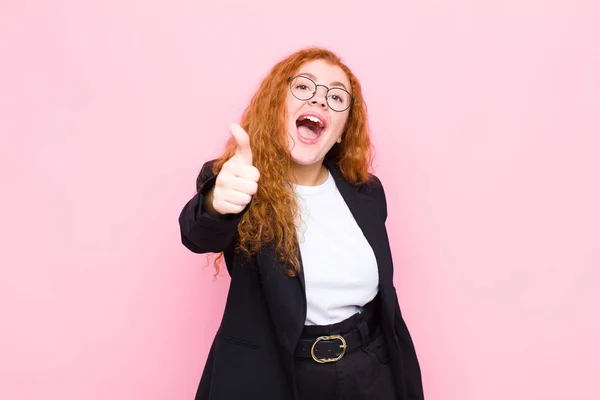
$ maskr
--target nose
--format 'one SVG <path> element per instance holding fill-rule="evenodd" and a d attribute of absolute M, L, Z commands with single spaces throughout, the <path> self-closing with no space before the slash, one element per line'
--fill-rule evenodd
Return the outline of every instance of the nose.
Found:
<path fill-rule="evenodd" d="M 323 109 L 327 109 L 328 107 L 326 99 L 327 88 L 322 87 L 317 87 L 317 90 L 314 96 L 310 99 L 310 103 L 313 105 L 319 106 Z"/>

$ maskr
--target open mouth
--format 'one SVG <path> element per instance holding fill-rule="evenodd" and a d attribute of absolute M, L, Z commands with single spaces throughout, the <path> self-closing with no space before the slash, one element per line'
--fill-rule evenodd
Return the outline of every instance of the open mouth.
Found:
<path fill-rule="evenodd" d="M 319 118 L 315 116 L 311 115 L 302 115 L 296 122 L 297 127 L 299 136 L 303 139 L 310 141 L 314 141 L 320 137 L 326 127 L 325 123 Z"/>

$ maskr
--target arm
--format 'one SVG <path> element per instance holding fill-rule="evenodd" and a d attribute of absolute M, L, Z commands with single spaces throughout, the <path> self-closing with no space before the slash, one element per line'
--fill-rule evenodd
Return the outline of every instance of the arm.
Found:
<path fill-rule="evenodd" d="M 198 176 L 196 184 L 197 188 L 197 193 L 184 207 L 179 217 L 179 221 L 182 244 L 191 251 L 195 253 L 221 252 L 234 240 L 237 234 L 237 228 L 243 213 L 219 215 L 212 206 L 212 195 L 217 176 L 212 171 L 214 160 L 204 164 Z"/>
<path fill-rule="evenodd" d="M 401 312 L 395 288 L 394 292 L 396 299 L 394 322 L 394 330 L 398 339 L 402 356 L 402 362 L 404 367 L 406 391 L 410 400 L 423 400 L 424 398 L 421 371 L 420 366 L 413 341 Z M 374 174 L 372 177 L 373 183 L 373 195 L 377 200 L 384 223 L 387 218 L 387 204 L 385 191 L 381 182 Z"/>

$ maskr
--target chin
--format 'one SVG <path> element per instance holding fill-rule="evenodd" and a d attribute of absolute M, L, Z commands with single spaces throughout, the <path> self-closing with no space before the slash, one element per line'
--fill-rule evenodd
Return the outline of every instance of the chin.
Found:
<path fill-rule="evenodd" d="M 323 160 L 323 159 L 316 157 L 299 157 L 292 155 L 292 163 L 299 166 L 309 166 L 317 164 L 320 164 Z"/>

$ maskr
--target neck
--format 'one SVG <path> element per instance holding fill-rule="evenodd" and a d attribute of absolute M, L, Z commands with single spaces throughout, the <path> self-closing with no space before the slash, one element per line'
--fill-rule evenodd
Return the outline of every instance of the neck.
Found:
<path fill-rule="evenodd" d="M 328 174 L 326 169 L 321 162 L 313 165 L 303 165 L 295 164 L 293 168 L 293 182 L 298 185 L 305 186 L 317 186 L 323 184 L 327 179 Z"/>

